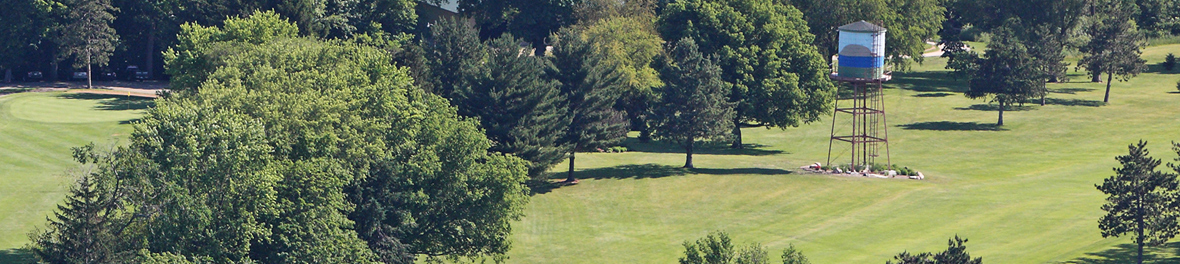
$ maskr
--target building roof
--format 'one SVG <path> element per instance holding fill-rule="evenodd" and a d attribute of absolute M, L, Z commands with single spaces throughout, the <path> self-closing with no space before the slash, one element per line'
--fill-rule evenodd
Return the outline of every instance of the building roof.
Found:
<path fill-rule="evenodd" d="M 869 32 L 883 32 L 887 30 L 880 26 L 862 20 L 845 25 L 841 26 L 838 29 L 842 31 Z"/>

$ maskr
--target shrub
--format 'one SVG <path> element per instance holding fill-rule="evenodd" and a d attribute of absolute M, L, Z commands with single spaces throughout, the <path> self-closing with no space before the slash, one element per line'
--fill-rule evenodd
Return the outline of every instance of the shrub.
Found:
<path fill-rule="evenodd" d="M 1178 92 L 1180 92 L 1180 80 L 1178 80 L 1177 83 L 1176 87 L 1177 87 Z"/>
<path fill-rule="evenodd" d="M 614 153 L 623 153 L 628 151 L 630 150 L 626 147 L 622 146 L 616 146 L 608 148 L 607 152 Z"/>
<path fill-rule="evenodd" d="M 1170 53 L 1165 57 L 1165 58 L 1164 62 L 1162 64 L 1165 69 L 1165 70 L 1170 71 L 1174 69 L 1176 65 L 1176 58 L 1174 54 Z"/>

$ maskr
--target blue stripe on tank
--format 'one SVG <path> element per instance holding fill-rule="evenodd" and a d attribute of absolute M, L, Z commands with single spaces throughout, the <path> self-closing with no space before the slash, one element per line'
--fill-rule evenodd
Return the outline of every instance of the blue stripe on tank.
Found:
<path fill-rule="evenodd" d="M 840 55 L 838 61 L 839 59 L 839 66 L 849 67 L 866 68 L 878 68 L 882 67 L 884 62 L 883 57 L 860 57 Z"/>

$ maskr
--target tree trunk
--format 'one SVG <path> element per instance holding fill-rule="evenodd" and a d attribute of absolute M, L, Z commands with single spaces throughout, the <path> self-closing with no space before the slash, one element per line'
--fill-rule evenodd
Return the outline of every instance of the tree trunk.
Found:
<path fill-rule="evenodd" d="M 55 81 L 59 80 L 59 66 L 58 62 L 55 60 L 50 63 L 50 77 L 51 81 Z"/>
<path fill-rule="evenodd" d="M 12 73 L 12 69 L 5 69 L 5 73 L 4 78 L 5 82 L 10 83 L 12 82 L 13 77 Z"/>
<path fill-rule="evenodd" d="M 91 59 L 89 55 L 90 55 L 88 50 L 87 59 L 87 89 L 93 89 L 92 76 L 92 72 Z"/>
<path fill-rule="evenodd" d="M 690 136 L 686 148 L 687 157 L 686 158 L 686 164 L 685 162 L 684 168 L 694 168 L 693 163 L 692 157 L 694 145 L 694 140 L 695 139 Z"/>
<path fill-rule="evenodd" d="M 1103 103 L 1108 103 L 1109 96 L 1111 87 L 1111 82 L 1113 77 L 1113 73 L 1111 72 L 1112 73 L 1108 73 L 1108 76 L 1106 90 Z"/>
<path fill-rule="evenodd" d="M 574 175 L 575 165 L 575 155 L 576 151 L 571 151 L 569 154 L 569 167 L 567 175 L 567 179 L 564 181 L 567 183 L 575 183 L 578 181 L 577 180 Z"/>
<path fill-rule="evenodd" d="M 997 126 L 1002 126 L 1003 124 L 1003 115 L 1005 108 L 1005 100 L 999 100 L 999 112 Z"/>
<path fill-rule="evenodd" d="M 1144 205 L 1143 196 L 1145 196 L 1141 193 L 1136 193 L 1137 196 L 1135 208 L 1136 210 L 1136 230 L 1137 234 L 1136 241 L 1138 247 L 1137 262 L 1139 264 L 1143 264 L 1144 233 L 1145 225 L 1144 221 L 1145 213 L 1143 209 Z M 1136 188 L 1142 188 L 1141 183 L 1140 185 L 1139 181 L 1137 177 L 1134 184 Z"/>
<path fill-rule="evenodd" d="M 146 50 L 147 50 L 145 62 L 145 70 L 149 72 L 149 79 L 153 79 L 151 78 L 154 77 L 154 50 L 155 40 L 153 32 L 155 32 L 155 25 L 151 25 L 151 30 L 148 34 L 147 45 Z M 133 78 L 135 76 L 127 76 Z"/>
<path fill-rule="evenodd" d="M 742 141 L 742 137 L 741 124 L 735 117 L 734 123 L 733 136 L 734 134 L 733 144 L 732 142 L 731 148 L 738 149 L 742 149 L 744 146 Z"/>

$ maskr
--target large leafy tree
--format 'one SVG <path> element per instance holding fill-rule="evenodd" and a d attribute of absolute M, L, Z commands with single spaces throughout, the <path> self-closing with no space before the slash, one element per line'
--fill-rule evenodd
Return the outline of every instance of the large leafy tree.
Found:
<path fill-rule="evenodd" d="M 162 98 L 136 126 L 129 145 L 115 152 L 107 176 L 120 180 L 119 188 L 128 192 L 117 215 L 128 217 L 128 227 L 121 239 L 134 242 L 126 251 L 148 261 L 184 261 L 286 263 L 290 262 L 345 263 L 371 262 L 412 263 L 417 255 L 466 257 L 499 256 L 509 249 L 510 222 L 519 219 L 527 199 L 525 160 L 487 152 L 494 144 L 483 135 L 476 121 L 459 117 L 446 100 L 413 87 L 404 69 L 391 64 L 389 52 L 357 44 L 276 37 L 255 44 L 242 43 L 232 56 L 219 56 L 198 89 Z M 247 19 L 236 23 L 269 23 Z M 189 31 L 209 31 L 202 27 L 191 27 Z M 258 30 L 260 25 L 240 25 Z"/>
<path fill-rule="evenodd" d="M 1014 34 L 1012 30 L 1005 27 L 995 31 L 984 56 L 978 60 L 977 68 L 970 73 L 969 89 L 965 94 L 969 99 L 986 98 L 999 104 L 999 113 L 997 125 L 1003 125 L 1003 114 L 1006 108 L 1014 103 L 1021 103 L 1044 92 L 1043 87 L 1046 80 L 1042 71 L 1038 68 L 1034 58 L 1029 54 L 1028 49 Z"/>
<path fill-rule="evenodd" d="M 1113 169 L 1117 174 L 1107 179 L 1100 185 L 1094 185 L 1107 196 L 1105 204 L 1101 207 L 1107 214 L 1099 218 L 1099 224 L 1103 237 L 1117 237 L 1130 234 L 1137 245 L 1137 263 L 1143 263 L 1143 249 L 1145 245 L 1157 246 L 1163 244 L 1180 232 L 1177 227 L 1177 195 L 1178 195 L 1176 174 L 1161 172 L 1155 169 L 1162 161 L 1150 157 L 1145 141 L 1141 141 L 1137 144 L 1130 145 L 1128 155 L 1115 157 L 1122 165 Z"/>
<path fill-rule="evenodd" d="M 51 48 L 49 36 L 54 22 L 53 15 L 55 10 L 62 11 L 61 5 L 56 1 L 39 0 L 35 1 L 25 0 L 0 0 L 0 5 L 5 8 L 0 9 L 0 36 L 6 36 L 0 39 L 0 69 L 4 69 L 6 74 L 19 67 L 36 66 L 39 65 L 30 65 L 29 61 L 37 58 L 37 53 Z"/>
<path fill-rule="evenodd" d="M 656 97 L 656 89 L 663 86 L 657 70 L 651 65 L 663 51 L 663 40 L 655 30 L 654 17 L 649 8 L 644 6 L 631 6 L 643 1 L 628 1 L 621 6 L 604 3 L 605 7 L 597 7 L 598 10 L 615 10 L 605 17 L 597 20 L 585 19 L 579 25 L 585 28 L 583 33 L 594 48 L 595 52 L 603 55 L 606 62 L 616 64 L 623 80 L 623 90 L 619 101 L 615 104 L 616 108 L 626 113 L 631 122 L 632 129 L 640 131 L 640 140 L 649 140 L 651 131 L 648 125 L 647 118 L 650 108 Z"/>
<path fill-rule="evenodd" d="M 573 183 L 578 181 L 574 176 L 576 152 L 587 148 L 604 147 L 619 142 L 626 137 L 628 123 L 621 112 L 616 111 L 613 106 L 623 92 L 625 79 L 618 62 L 607 60 L 605 54 L 597 52 L 587 37 L 577 30 L 567 28 L 561 30 L 551 38 L 556 42 L 552 51 L 553 71 L 551 75 L 561 83 L 561 94 L 565 98 L 569 125 L 565 130 L 565 137 L 561 140 L 569 145 L 569 167 L 566 182 Z"/>
<path fill-rule="evenodd" d="M 833 55 L 837 52 L 838 36 L 837 27 L 860 20 L 872 21 L 888 29 L 886 37 L 885 57 L 890 58 L 890 62 L 900 69 L 907 69 L 910 61 L 922 62 L 922 54 L 927 47 L 925 41 L 934 37 L 942 27 L 945 19 L 945 8 L 936 0 L 792 0 L 788 2 L 801 10 L 810 28 L 810 32 L 816 36 L 814 42 L 825 60 L 830 62 Z"/>
<path fill-rule="evenodd" d="M 1085 67 L 1092 75 L 1096 79 L 1104 73 L 1107 75 L 1107 84 L 1103 102 L 1109 102 L 1111 83 L 1117 74 L 1120 81 L 1127 81 L 1146 69 L 1146 61 L 1140 57 L 1142 47 L 1146 45 L 1145 39 L 1132 18 L 1133 6 L 1120 0 L 1112 0 L 1101 3 L 1097 8 L 1102 12 L 1086 30 L 1091 40 L 1079 49 L 1086 54 L 1077 64 L 1081 67 Z"/>
<path fill-rule="evenodd" d="M 116 17 L 111 13 L 117 10 L 111 5 L 110 0 L 70 0 L 65 3 L 68 7 L 66 19 L 59 29 L 59 59 L 67 59 L 72 58 L 73 66 L 78 68 L 85 67 L 87 72 L 87 88 L 93 88 L 92 78 L 93 74 L 92 66 L 102 67 L 106 66 L 118 40 L 118 36 L 115 31 L 110 25 Z"/>
<path fill-rule="evenodd" d="M 814 37 L 808 32 L 808 26 L 797 9 L 788 5 L 765 1 L 745 0 L 690 0 L 671 3 L 664 8 L 658 22 L 659 30 L 665 39 L 693 38 L 699 43 L 700 51 L 708 56 L 716 56 L 723 80 L 729 88 L 729 101 L 736 104 L 736 113 L 732 121 L 733 147 L 742 147 L 740 124 L 747 122 L 773 127 L 785 128 L 815 121 L 830 110 L 836 89 L 828 77 L 829 70 L 821 56 L 811 44 Z"/>
<path fill-rule="evenodd" d="M 192 23 L 187 23 L 181 26 L 182 30 L 177 37 L 177 44 L 169 49 L 163 54 L 167 73 L 171 75 L 170 87 L 172 91 L 195 90 L 207 79 L 209 75 L 228 59 L 240 53 L 240 46 L 263 43 L 279 38 L 290 38 L 298 36 L 298 27 L 272 11 L 256 12 L 250 16 L 242 18 L 231 18 L 224 21 L 222 27 L 211 26 L 207 27 Z"/>
<path fill-rule="evenodd" d="M 694 168 L 692 156 L 697 141 L 727 139 L 729 135 L 726 131 L 731 127 L 734 114 L 734 103 L 728 102 L 725 97 L 727 93 L 726 84 L 721 78 L 721 69 L 701 52 L 692 38 L 685 38 L 676 42 L 669 52 L 670 60 L 660 74 L 667 85 L 662 89 L 660 101 L 654 111 L 653 120 L 657 129 L 656 134 L 658 138 L 667 139 L 683 146 L 686 151 L 685 168 Z"/>

